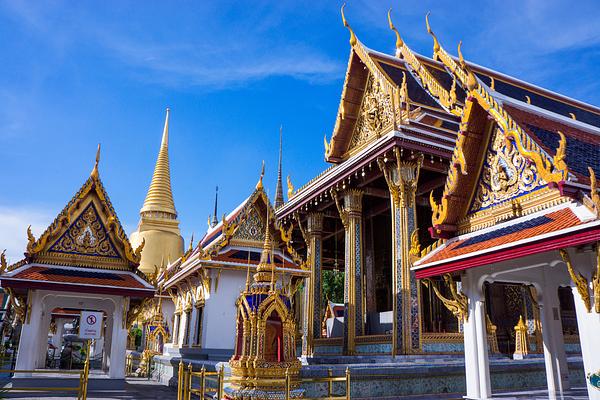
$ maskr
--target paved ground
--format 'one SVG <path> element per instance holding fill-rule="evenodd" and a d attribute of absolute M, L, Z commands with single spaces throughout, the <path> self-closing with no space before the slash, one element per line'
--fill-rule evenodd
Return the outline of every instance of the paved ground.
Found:
<path fill-rule="evenodd" d="M 88 394 L 88 399 L 118 400 L 166 400 L 177 399 L 176 390 L 142 378 L 131 378 L 127 380 L 126 386 L 123 390 L 105 391 L 90 391 Z M 530 391 L 508 392 L 505 393 L 494 394 L 493 398 L 500 400 L 536 400 L 549 399 L 547 392 L 543 390 L 534 390 Z M 31 399 L 62 400 L 75 400 L 76 396 L 69 395 L 65 394 L 64 396 L 56 395 L 49 397 L 42 395 L 36 397 L 26 394 L 7 393 L 0 394 L 0 398 L 17 398 L 22 400 Z M 436 399 L 453 400 L 462 400 L 462 396 L 455 394 L 444 395 L 438 394 L 437 395 L 421 396 L 406 396 L 401 398 L 408 400 L 432 400 Z M 570 390 L 559 400 L 587 400 L 588 398 L 586 389 L 582 387 Z M 384 400 L 391 400 L 396 398 L 389 397 Z"/>
<path fill-rule="evenodd" d="M 124 390 L 88 391 L 88 399 L 119 400 L 135 399 L 136 400 L 169 400 L 178 398 L 175 389 L 161 385 L 156 382 L 141 378 L 128 378 Z M 63 394 L 65 395 L 53 394 L 50 397 L 45 394 L 41 394 L 37 397 L 33 397 L 29 394 L 21 394 L 14 392 L 10 393 L 4 393 L 0 394 L 0 398 L 15 398 L 24 400 L 27 399 L 66 400 L 77 399 L 71 394 Z"/>

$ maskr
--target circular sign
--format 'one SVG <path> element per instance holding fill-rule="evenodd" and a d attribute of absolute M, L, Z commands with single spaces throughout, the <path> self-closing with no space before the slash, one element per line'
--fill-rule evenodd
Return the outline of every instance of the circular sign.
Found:
<path fill-rule="evenodd" d="M 87 318 L 87 323 L 90 325 L 94 325 L 96 322 L 97 321 L 95 316 L 93 315 L 89 315 Z"/>

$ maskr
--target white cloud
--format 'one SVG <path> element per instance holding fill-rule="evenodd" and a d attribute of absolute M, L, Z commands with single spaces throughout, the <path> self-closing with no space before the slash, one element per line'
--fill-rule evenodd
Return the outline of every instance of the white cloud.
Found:
<path fill-rule="evenodd" d="M 27 227 L 31 225 L 34 236 L 38 237 L 50 224 L 54 216 L 42 209 L 22 207 L 14 207 L 0 206 L 0 250 L 6 249 L 7 260 L 9 264 L 18 261 L 23 258 L 23 254 L 26 249 L 27 241 Z"/>

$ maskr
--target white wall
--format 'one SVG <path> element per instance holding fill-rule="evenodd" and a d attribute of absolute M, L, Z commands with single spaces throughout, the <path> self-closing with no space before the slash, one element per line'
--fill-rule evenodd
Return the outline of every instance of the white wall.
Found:
<path fill-rule="evenodd" d="M 213 276 L 210 297 L 206 299 L 205 303 L 203 321 L 203 330 L 202 347 L 206 349 L 234 349 L 237 311 L 235 305 L 235 303 L 241 291 L 245 288 L 246 278 L 246 271 L 232 271 L 222 270 L 217 290 L 215 292 L 215 282 L 217 274 L 213 269 Z"/>

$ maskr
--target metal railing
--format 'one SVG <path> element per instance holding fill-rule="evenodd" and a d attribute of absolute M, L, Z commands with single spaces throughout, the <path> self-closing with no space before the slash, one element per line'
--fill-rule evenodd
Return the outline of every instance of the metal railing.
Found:
<path fill-rule="evenodd" d="M 135 371 L 136 371 L 139 366 L 140 360 L 141 362 L 141 357 L 134 356 L 132 353 L 129 353 L 126 358 L 126 376 L 133 376 Z M 137 367 L 135 363 L 135 362 L 137 361 Z"/>
<path fill-rule="evenodd" d="M 0 374 L 6 374 L 8 375 L 7 379 L 13 378 L 15 374 L 52 374 L 75 375 L 79 375 L 78 387 L 15 387 L 13 386 L 0 388 L 0 393 L 11 392 L 9 391 L 22 392 L 77 392 L 77 400 L 87 400 L 87 391 L 89 380 L 89 371 L 90 367 L 89 352 L 89 343 L 88 345 L 88 356 L 84 363 L 84 368 L 80 370 L 41 369 L 37 370 L 0 369 Z M 7 360 L 11 360 L 11 368 L 16 359 L 14 354 L 9 357 L 1 356 L 0 361 L 4 364 Z"/>
<path fill-rule="evenodd" d="M 224 376 L 224 369 L 222 366 L 218 372 L 206 371 L 206 367 L 202 366 L 201 370 L 194 372 L 190 362 L 187 367 L 180 360 L 178 372 L 178 383 L 177 400 L 192 400 L 192 396 L 198 396 L 199 400 L 204 400 L 208 398 L 220 400 L 224 398 L 223 394 L 225 383 L 236 383 L 235 379 Z M 331 368 L 328 371 L 328 376 L 319 378 L 300 378 L 293 381 L 291 375 L 286 371 L 285 378 L 274 379 L 260 379 L 256 380 L 257 385 L 261 386 L 267 384 L 282 387 L 285 395 L 285 400 L 290 400 L 292 397 L 293 385 L 305 383 L 312 384 L 327 383 L 327 397 L 302 397 L 303 400 L 350 400 L 351 387 L 350 370 L 347 368 L 345 372 L 345 376 L 333 376 Z M 345 382 L 345 393 L 342 395 L 334 395 L 334 382 Z M 198 384 L 194 387 L 193 382 L 194 377 L 199 378 Z"/>
<path fill-rule="evenodd" d="M 69 375 L 79 375 L 79 383 L 77 387 L 8 387 L 0 388 L 0 393 L 11 391 L 28 392 L 77 392 L 77 400 L 87 400 L 87 389 L 89 378 L 89 363 L 86 362 L 83 370 L 18 370 L 12 369 L 8 370 L 0 369 L 0 374 L 57 374 L 57 373 Z"/>

